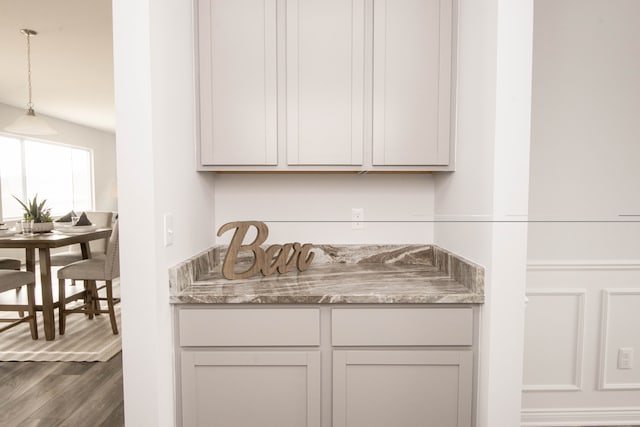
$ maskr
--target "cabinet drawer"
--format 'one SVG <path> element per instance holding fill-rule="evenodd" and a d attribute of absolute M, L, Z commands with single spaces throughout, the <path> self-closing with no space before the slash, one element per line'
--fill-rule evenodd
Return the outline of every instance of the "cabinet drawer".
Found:
<path fill-rule="evenodd" d="M 418 308 L 368 308 L 356 309 L 332 309 L 332 346 L 401 346 L 405 345 L 438 346 L 450 345 L 467 346 L 472 345 L 473 329 L 473 314 L 471 308 L 425 309 Z"/>
<path fill-rule="evenodd" d="M 240 309 L 180 309 L 179 314 L 179 323 L 180 345 L 185 346 L 319 346 L 319 309 L 312 308 L 298 309 Z"/>

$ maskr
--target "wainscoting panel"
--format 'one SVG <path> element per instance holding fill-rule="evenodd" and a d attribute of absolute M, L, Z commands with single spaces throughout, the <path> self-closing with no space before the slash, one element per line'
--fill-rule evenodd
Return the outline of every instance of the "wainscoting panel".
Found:
<path fill-rule="evenodd" d="M 523 390 L 580 390 L 582 381 L 582 372 L 584 321 L 585 314 L 584 305 L 586 291 L 582 289 L 535 289 L 527 292 L 527 299 L 524 354 Z"/>
<path fill-rule="evenodd" d="M 525 331 L 522 408 L 522 426 L 589 426 L 640 425 L 640 305 L 640 260 L 529 260 L 527 276 L 527 303 Z M 634 349 L 633 367 L 629 369 L 618 369 L 618 351 L 620 347 Z"/>
<path fill-rule="evenodd" d="M 602 322 L 600 372 L 599 386 L 603 390 L 623 389 L 640 391 L 640 288 L 636 289 L 604 289 L 602 293 Z M 619 350 L 623 348 L 629 348 L 633 350 L 633 363 L 631 369 L 624 369 L 619 366 Z"/>

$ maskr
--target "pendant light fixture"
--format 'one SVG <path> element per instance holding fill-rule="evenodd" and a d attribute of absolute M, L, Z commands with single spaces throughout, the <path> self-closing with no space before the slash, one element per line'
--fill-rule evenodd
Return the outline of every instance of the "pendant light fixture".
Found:
<path fill-rule="evenodd" d="M 37 116 L 33 108 L 32 97 L 31 70 L 30 47 L 30 41 L 31 37 L 37 35 L 36 31 L 29 29 L 20 29 L 21 33 L 25 35 L 27 40 L 27 69 L 28 91 L 28 100 L 26 113 L 16 119 L 14 123 L 4 128 L 7 131 L 14 133 L 32 135 L 49 135 L 58 133 L 42 118 Z"/>

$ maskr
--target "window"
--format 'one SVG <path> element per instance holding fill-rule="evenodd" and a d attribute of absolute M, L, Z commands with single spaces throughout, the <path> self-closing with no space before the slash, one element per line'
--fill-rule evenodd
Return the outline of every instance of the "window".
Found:
<path fill-rule="evenodd" d="M 81 211 L 93 209 L 93 187 L 92 154 L 91 150 L 83 148 L 0 135 L 0 187 L 2 215 L 4 219 L 16 219 L 22 216 L 22 208 L 12 196 L 14 195 L 24 201 L 38 195 L 38 200 L 47 200 L 47 206 L 51 208 L 53 216 L 62 215 L 71 210 Z"/>

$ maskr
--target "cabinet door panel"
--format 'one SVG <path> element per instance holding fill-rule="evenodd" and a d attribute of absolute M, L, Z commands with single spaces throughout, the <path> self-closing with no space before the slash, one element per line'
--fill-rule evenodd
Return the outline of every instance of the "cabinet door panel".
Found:
<path fill-rule="evenodd" d="M 449 160 L 450 114 L 451 48 L 452 9 L 450 0 L 374 0 L 373 139 L 373 165 L 447 165 Z"/>
<path fill-rule="evenodd" d="M 469 346 L 473 344 L 473 311 L 469 308 L 440 308 L 436 309 L 406 308 L 368 308 L 364 309 L 352 308 L 338 308 L 332 310 L 332 346 L 378 346 L 419 345 L 426 346 L 430 345 Z"/>
<path fill-rule="evenodd" d="M 407 427 L 471 427 L 472 377 L 472 353 L 465 351 L 419 351 L 415 350 L 355 351 L 334 351 L 333 364 L 333 427 L 385 427 L 396 425 Z"/>
<path fill-rule="evenodd" d="M 233 427 L 259 426 L 264 427 L 320 427 L 320 352 L 291 352 L 257 351 L 231 352 L 217 351 L 182 351 L 182 411 L 184 426 Z"/>
<path fill-rule="evenodd" d="M 320 342 L 320 313 L 318 308 L 301 308 L 271 309 L 262 307 L 255 309 L 180 309 L 179 314 L 180 345 L 184 347 L 189 346 L 318 346 Z"/>
<path fill-rule="evenodd" d="M 276 165 L 277 158 L 276 0 L 199 0 L 198 8 L 199 26 L 199 55 L 200 157 L 202 165 Z"/>
<path fill-rule="evenodd" d="M 287 5 L 287 132 L 288 165 L 360 165 L 363 159 L 364 77 L 364 0 L 288 0 Z"/>

